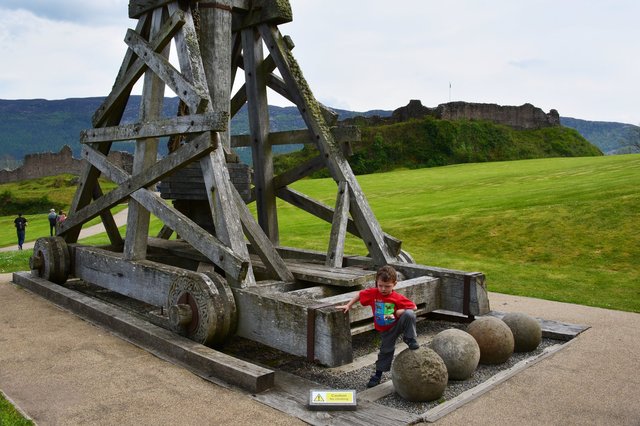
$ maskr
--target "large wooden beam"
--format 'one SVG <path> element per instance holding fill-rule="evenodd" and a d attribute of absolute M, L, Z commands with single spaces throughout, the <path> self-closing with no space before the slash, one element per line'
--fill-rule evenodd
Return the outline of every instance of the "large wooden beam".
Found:
<path fill-rule="evenodd" d="M 300 192 L 287 187 L 277 189 L 277 196 L 287 202 L 319 218 L 331 223 L 334 215 L 334 209 L 311 198 Z M 384 234 L 385 242 L 394 256 L 396 256 L 400 253 L 402 241 L 395 238 L 388 234 Z M 357 237 L 361 238 L 359 230 L 350 218 L 347 225 L 347 231 Z"/>
<path fill-rule="evenodd" d="M 338 191 L 330 235 L 325 266 L 342 267 L 344 252 L 344 247 L 346 236 L 346 229 L 348 224 L 349 206 L 349 190 L 346 182 L 339 182 Z"/>
<path fill-rule="evenodd" d="M 127 226 L 123 252 L 126 259 L 133 260 L 146 259 L 147 241 L 149 233 L 150 213 L 134 199 L 130 199 L 127 215 Z M 142 121 L 148 121 L 155 120 L 161 117 L 165 90 L 165 85 L 160 76 L 148 68 L 145 73 L 139 115 Z M 132 170 L 134 175 L 142 173 L 156 162 L 158 151 L 159 138 L 136 139 Z M 152 12 L 151 25 L 149 39 L 152 39 L 161 32 L 163 12 L 160 8 Z M 156 56 L 166 61 L 170 52 L 170 45 L 168 45 L 159 53 L 151 52 Z M 131 30 L 130 32 L 142 40 L 141 36 Z M 133 50 L 140 56 L 140 51 Z"/>
<path fill-rule="evenodd" d="M 110 119 L 108 123 L 104 122 L 114 115 L 118 111 L 123 110 L 133 87 L 146 70 L 147 66 L 145 62 L 134 54 L 133 50 L 128 49 L 119 74 L 110 93 L 93 115 L 92 120 L 93 127 L 101 127 L 118 124 L 120 120 L 114 121 Z M 162 51 L 171 41 L 174 36 L 185 23 L 185 14 L 181 11 L 176 11 L 163 25 L 156 37 L 151 41 L 151 45 L 154 52 Z M 135 32 L 140 35 L 142 29 L 142 25 L 138 25 Z M 139 21 L 143 23 L 144 19 Z"/>
<path fill-rule="evenodd" d="M 223 131 L 227 130 L 228 116 L 225 112 L 214 112 L 216 113 L 198 114 L 174 117 L 125 125 L 87 129 L 81 131 L 80 136 L 80 143 L 83 144 L 101 142 L 124 141 L 128 140 L 185 134 L 200 133 L 208 131 Z"/>
<path fill-rule="evenodd" d="M 106 194 L 98 198 L 94 202 L 79 210 L 60 225 L 61 231 L 63 233 L 83 224 L 100 214 L 101 211 L 112 208 L 138 189 L 149 186 L 161 180 L 183 166 L 204 156 L 216 147 L 216 140 L 211 138 L 208 133 L 186 144 L 153 165 L 143 173 L 129 177 L 120 183 L 118 187 Z M 83 157 L 91 164 L 107 176 L 118 179 L 126 173 L 122 170 L 117 171 L 111 170 L 117 166 L 111 164 L 103 154 L 90 147 L 85 147 L 82 152 Z"/>
<path fill-rule="evenodd" d="M 273 185 L 273 156 L 271 146 L 269 142 L 269 116 L 265 80 L 262 72 L 263 58 L 262 40 L 255 29 L 249 28 L 242 31 L 242 37 L 245 71 L 245 82 L 248 100 L 247 104 L 250 130 L 252 141 L 252 151 L 254 174 L 253 182 L 257 209 L 258 222 L 266 235 L 274 244 L 278 244 L 279 238 L 276 204 L 276 198 Z"/>
<path fill-rule="evenodd" d="M 350 209 L 351 215 L 365 245 L 377 265 L 387 264 L 395 258 L 386 244 L 383 232 L 368 203 L 364 194 L 340 148 L 335 142 L 325 121 L 322 108 L 313 95 L 292 53 L 288 50 L 285 42 L 277 27 L 272 25 L 259 25 L 259 30 L 277 65 L 278 69 L 308 128 L 313 135 L 322 154 L 327 160 L 327 165 L 335 181 L 346 181 L 350 189 Z"/>
<path fill-rule="evenodd" d="M 204 87 L 189 81 L 162 55 L 158 54 L 154 51 L 153 46 L 148 43 L 133 30 L 129 30 L 125 39 L 130 48 L 144 61 L 148 68 L 152 69 L 159 78 L 177 94 L 180 98 L 189 108 L 190 112 L 195 113 L 204 112 L 210 100 Z"/>
<path fill-rule="evenodd" d="M 130 0 L 128 10 L 129 18 L 134 19 L 140 18 L 144 14 L 155 9 L 175 2 L 175 0 Z M 251 0 L 232 0 L 231 5 L 233 9 L 248 10 L 251 4 Z M 216 7 L 217 1 L 191 0 L 190 3 L 194 4 L 199 2 L 199 8 L 212 7 Z"/>

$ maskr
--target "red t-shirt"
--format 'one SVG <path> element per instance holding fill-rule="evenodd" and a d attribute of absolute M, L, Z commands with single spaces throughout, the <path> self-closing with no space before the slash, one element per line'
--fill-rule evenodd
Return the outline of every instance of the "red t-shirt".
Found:
<path fill-rule="evenodd" d="M 360 291 L 360 303 L 364 306 L 371 306 L 373 312 L 375 329 L 382 332 L 388 330 L 394 326 L 397 320 L 395 313 L 398 309 L 416 309 L 415 303 L 404 296 L 394 291 L 389 296 L 383 296 L 379 291 L 377 287 L 374 287 Z"/>

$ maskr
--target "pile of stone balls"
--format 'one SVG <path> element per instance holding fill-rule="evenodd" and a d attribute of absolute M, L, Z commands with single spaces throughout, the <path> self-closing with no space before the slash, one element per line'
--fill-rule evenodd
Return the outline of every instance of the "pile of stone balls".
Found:
<path fill-rule="evenodd" d="M 524 313 L 508 313 L 501 319 L 494 317 L 480 317 L 469 324 L 466 332 L 459 329 L 449 329 L 438 333 L 427 347 L 421 347 L 416 350 L 405 350 L 396 357 L 392 365 L 391 373 L 395 391 L 404 399 L 416 402 L 432 401 L 441 397 L 449 380 L 466 380 L 471 377 L 479 364 L 500 364 L 506 362 L 514 352 L 529 352 L 535 350 L 541 342 L 541 328 L 537 320 Z"/>

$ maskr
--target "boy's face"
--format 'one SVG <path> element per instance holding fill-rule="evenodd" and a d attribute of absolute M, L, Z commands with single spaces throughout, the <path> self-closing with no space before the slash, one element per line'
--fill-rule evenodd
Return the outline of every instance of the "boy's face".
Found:
<path fill-rule="evenodd" d="M 389 281 L 377 280 L 376 285 L 380 293 L 385 296 L 389 295 L 392 293 L 396 283 L 395 281 Z"/>

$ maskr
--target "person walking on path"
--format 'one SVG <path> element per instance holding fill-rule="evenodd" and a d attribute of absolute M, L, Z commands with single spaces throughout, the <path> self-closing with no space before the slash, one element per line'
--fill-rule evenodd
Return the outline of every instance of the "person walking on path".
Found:
<path fill-rule="evenodd" d="M 18 243 L 19 250 L 22 250 L 22 246 L 24 242 L 25 238 L 26 228 L 28 220 L 26 218 L 22 217 L 22 213 L 18 213 L 18 217 L 14 220 L 14 224 L 16 228 L 17 233 Z"/>
<path fill-rule="evenodd" d="M 48 219 L 50 226 L 50 236 L 54 236 L 56 229 L 57 220 L 58 216 L 55 211 L 55 209 L 50 209 L 50 211 L 48 215 Z"/>

